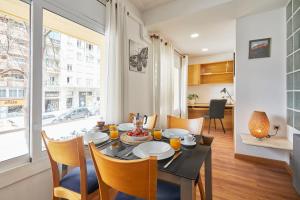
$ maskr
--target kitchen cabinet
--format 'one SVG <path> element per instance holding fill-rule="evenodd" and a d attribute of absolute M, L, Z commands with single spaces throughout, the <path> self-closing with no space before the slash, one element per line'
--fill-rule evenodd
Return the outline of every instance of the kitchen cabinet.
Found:
<path fill-rule="evenodd" d="M 188 68 L 188 86 L 195 86 L 200 84 L 200 70 L 201 66 L 199 64 L 195 64 L 193 65 L 189 65 Z"/>

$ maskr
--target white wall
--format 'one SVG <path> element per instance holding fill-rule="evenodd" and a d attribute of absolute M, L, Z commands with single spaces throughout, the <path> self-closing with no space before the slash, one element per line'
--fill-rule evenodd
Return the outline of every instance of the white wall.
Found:
<path fill-rule="evenodd" d="M 195 102 L 202 103 L 209 103 L 211 99 L 218 99 L 222 98 L 222 94 L 219 92 L 224 88 L 226 88 L 234 100 L 234 88 L 233 84 L 203 84 L 199 86 L 189 86 L 188 89 L 188 94 L 191 94 L 196 93 L 199 97 L 199 99 Z"/>
<path fill-rule="evenodd" d="M 147 68 L 145 73 L 141 73 L 132 71 L 129 71 L 129 65 L 125 65 L 124 84 L 125 97 L 124 102 L 124 119 L 128 119 L 128 113 L 133 112 L 137 113 L 137 112 L 149 115 L 153 112 L 152 103 L 153 105 L 152 78 L 153 76 L 151 62 L 151 45 L 146 42 L 141 38 L 140 33 L 141 29 L 144 29 L 144 25 L 140 26 L 141 22 L 140 15 L 141 17 L 139 10 L 132 4 L 128 1 L 127 8 L 131 14 L 132 13 L 137 20 L 131 17 L 127 17 L 127 27 L 128 33 L 127 31 L 128 38 L 137 42 L 144 45 L 148 45 L 149 49 L 149 55 Z"/>
<path fill-rule="evenodd" d="M 52 171 L 48 170 L 21 181 L 7 187 L 3 188 L 0 189 L 0 199 L 3 200 L 48 200 L 52 199 L 52 194 L 51 190 L 52 186 L 52 179 L 51 172 Z"/>
<path fill-rule="evenodd" d="M 243 144 L 239 134 L 249 133 L 247 125 L 251 115 L 254 110 L 261 110 L 266 112 L 271 122 L 271 132 L 274 124 L 280 125 L 279 135 L 286 136 L 286 98 L 285 87 L 286 83 L 285 78 L 285 40 L 286 36 L 285 29 L 285 11 L 283 8 L 256 15 L 248 16 L 238 19 L 236 29 L 237 33 L 236 50 L 236 92 L 235 127 L 235 149 L 236 153 L 244 154 L 272 159 L 278 160 L 289 161 L 288 152 L 269 148 L 257 147 Z M 248 48 L 249 40 L 264 38 L 272 37 L 271 48 L 271 58 L 248 59 Z"/>
<path fill-rule="evenodd" d="M 234 100 L 234 84 L 227 84 L 223 83 L 225 84 L 204 84 L 197 86 L 189 86 L 188 89 L 188 94 L 190 94 L 194 93 L 198 94 L 199 98 L 196 102 L 202 103 L 206 103 L 210 102 L 211 99 L 217 99 L 223 97 L 220 93 L 220 91 L 224 88 L 226 88 L 232 96 Z M 206 56 L 190 57 L 189 60 L 189 65 L 192 64 L 202 64 L 218 62 L 233 60 L 233 52 L 228 53 L 216 54 Z"/>

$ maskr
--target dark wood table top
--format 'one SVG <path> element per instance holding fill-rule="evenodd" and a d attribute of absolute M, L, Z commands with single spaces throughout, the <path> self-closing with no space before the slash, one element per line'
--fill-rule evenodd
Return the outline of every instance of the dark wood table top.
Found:
<path fill-rule="evenodd" d="M 174 175 L 192 180 L 196 180 L 198 176 L 199 171 L 205 160 L 208 154 L 211 150 L 211 144 L 214 138 L 210 137 L 200 136 L 195 136 L 197 144 L 192 147 L 188 147 L 182 146 L 181 148 L 182 154 L 170 164 L 168 168 L 162 168 L 172 157 L 167 159 L 158 161 L 158 167 L 160 171 L 166 172 Z M 118 139 L 114 141 L 109 141 L 105 143 L 98 146 L 99 150 L 103 153 L 107 155 L 115 158 L 129 160 L 140 159 L 133 154 L 127 155 L 135 146 L 125 144 Z M 169 143 L 169 141 L 167 138 L 163 138 L 161 141 Z"/>

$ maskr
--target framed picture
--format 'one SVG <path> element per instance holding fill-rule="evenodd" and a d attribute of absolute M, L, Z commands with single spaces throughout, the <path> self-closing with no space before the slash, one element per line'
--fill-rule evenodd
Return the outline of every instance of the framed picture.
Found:
<path fill-rule="evenodd" d="M 148 57 L 148 47 L 145 45 L 143 45 L 132 40 L 129 40 L 129 70 L 132 71 L 144 73 L 146 72 Z"/>
<path fill-rule="evenodd" d="M 270 57 L 270 50 L 271 42 L 271 38 L 263 38 L 265 39 L 261 39 L 253 40 L 249 41 L 249 59 L 253 59 L 260 58 Z"/>

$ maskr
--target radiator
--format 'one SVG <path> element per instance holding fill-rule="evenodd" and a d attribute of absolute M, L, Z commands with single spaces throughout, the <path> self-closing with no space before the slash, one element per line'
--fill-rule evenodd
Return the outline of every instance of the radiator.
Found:
<path fill-rule="evenodd" d="M 293 150 L 291 162 L 291 166 L 293 171 L 293 184 L 295 188 L 299 195 L 300 193 L 300 135 L 298 134 L 294 134 L 293 139 Z"/>

